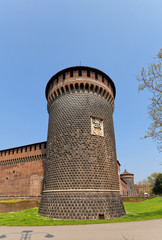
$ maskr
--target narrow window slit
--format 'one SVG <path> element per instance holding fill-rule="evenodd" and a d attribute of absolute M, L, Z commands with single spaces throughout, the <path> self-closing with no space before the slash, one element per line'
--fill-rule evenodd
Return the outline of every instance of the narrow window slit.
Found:
<path fill-rule="evenodd" d="M 95 74 L 95 78 L 97 81 L 98 77 L 98 74 L 96 72 Z"/>
<path fill-rule="evenodd" d="M 77 82 L 75 85 L 75 90 L 77 90 L 78 92 L 79 86 Z"/>
<path fill-rule="evenodd" d="M 80 90 L 84 90 L 84 84 L 82 82 L 80 85 Z"/>
<path fill-rule="evenodd" d="M 87 77 L 90 77 L 90 72 L 91 71 L 87 70 Z"/>
<path fill-rule="evenodd" d="M 70 72 L 70 77 L 73 77 L 73 71 Z"/>
<path fill-rule="evenodd" d="M 63 87 L 61 87 L 62 94 L 66 93 L 65 92 Z"/>
<path fill-rule="evenodd" d="M 89 84 L 86 84 L 85 86 L 85 90 L 88 91 L 89 89 Z"/>
<path fill-rule="evenodd" d="M 78 72 L 78 76 L 82 76 L 82 70 L 79 70 Z"/>
<path fill-rule="evenodd" d="M 74 89 L 73 84 L 70 84 L 70 90 L 73 91 Z"/>

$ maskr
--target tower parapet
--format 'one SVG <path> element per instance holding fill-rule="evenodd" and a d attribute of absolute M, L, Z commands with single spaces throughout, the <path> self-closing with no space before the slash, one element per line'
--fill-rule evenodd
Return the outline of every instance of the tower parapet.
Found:
<path fill-rule="evenodd" d="M 116 92 L 114 83 L 113 82 L 110 77 L 101 71 L 97 69 L 89 67 L 81 66 L 77 66 L 75 67 L 71 67 L 63 70 L 54 75 L 49 81 L 46 88 L 46 96 L 48 103 L 48 108 L 49 110 L 50 106 L 54 99 L 55 99 L 62 95 L 77 92 L 82 92 L 100 95 L 101 96 L 107 100 L 111 105 L 114 110 L 114 101 Z"/>

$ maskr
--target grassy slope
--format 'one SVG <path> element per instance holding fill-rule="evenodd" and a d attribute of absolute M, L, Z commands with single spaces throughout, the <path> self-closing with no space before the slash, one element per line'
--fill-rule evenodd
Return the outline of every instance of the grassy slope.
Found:
<path fill-rule="evenodd" d="M 114 219 L 108 220 L 59 220 L 43 217 L 38 215 L 38 208 L 36 208 L 20 211 L 9 213 L 4 213 L 0 214 L 0 225 L 17 226 L 33 226 L 54 225 L 65 225 L 86 224 L 108 223 L 121 222 L 138 221 L 156 219 L 161 219 L 162 217 L 162 198 L 160 197 L 156 197 L 158 198 L 149 199 L 145 201 L 139 202 L 125 202 L 124 204 L 126 211 L 127 215 L 121 218 Z"/>

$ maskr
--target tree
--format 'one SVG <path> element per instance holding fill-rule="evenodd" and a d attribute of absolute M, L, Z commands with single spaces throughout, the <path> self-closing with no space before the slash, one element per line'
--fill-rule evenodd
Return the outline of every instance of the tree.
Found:
<path fill-rule="evenodd" d="M 152 187 L 155 183 L 156 179 L 161 173 L 153 172 L 155 173 L 153 173 L 149 176 L 146 178 L 148 179 L 148 183 L 152 185 Z"/>
<path fill-rule="evenodd" d="M 161 173 L 156 177 L 154 186 L 153 188 L 152 191 L 154 194 L 162 194 L 162 173 Z"/>
<path fill-rule="evenodd" d="M 139 85 L 138 90 L 140 91 L 146 89 L 150 91 L 152 95 L 150 99 L 150 103 L 148 106 L 148 113 L 150 120 L 151 118 L 151 123 L 145 136 L 143 137 L 146 138 L 151 137 L 153 140 L 157 142 L 157 145 L 160 152 L 162 149 L 162 47 L 155 58 L 156 59 L 156 63 L 151 64 L 148 68 L 147 70 L 143 68 L 142 68 L 140 76 L 137 76 L 137 80 L 139 81 Z"/>
<path fill-rule="evenodd" d="M 158 194 L 160 193 L 155 193 L 153 190 L 155 186 L 155 184 L 160 175 L 162 175 L 162 173 L 158 172 L 160 173 L 155 172 L 153 173 L 145 179 L 139 182 L 138 181 L 138 185 L 140 185 L 141 191 L 141 193 L 148 192 L 150 194 Z M 162 185 L 162 182 L 161 183 Z M 158 187 L 159 189 L 159 186 Z"/>
<path fill-rule="evenodd" d="M 148 179 L 145 179 L 137 183 L 137 185 L 135 185 L 135 188 L 139 190 L 137 190 L 137 195 L 139 196 L 143 196 L 144 194 L 144 193 L 148 192 L 146 193 L 152 194 L 152 186 L 149 182 Z"/>

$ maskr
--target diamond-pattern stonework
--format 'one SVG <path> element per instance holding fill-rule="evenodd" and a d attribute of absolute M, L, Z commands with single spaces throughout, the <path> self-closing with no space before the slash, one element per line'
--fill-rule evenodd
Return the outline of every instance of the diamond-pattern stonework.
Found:
<path fill-rule="evenodd" d="M 50 104 L 49 109 L 49 120 L 47 146 L 47 157 L 45 167 L 43 190 L 39 213 L 44 216 L 55 218 L 70 219 L 99 219 L 101 215 L 106 219 L 123 216 L 125 212 L 120 195 L 117 168 L 115 141 L 112 115 L 113 111 L 112 105 L 105 97 L 98 93 L 88 91 L 71 89 L 72 90 L 53 99 Z M 102 119 L 103 123 L 104 135 L 102 136 L 91 134 L 91 117 Z"/>

